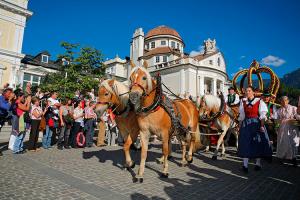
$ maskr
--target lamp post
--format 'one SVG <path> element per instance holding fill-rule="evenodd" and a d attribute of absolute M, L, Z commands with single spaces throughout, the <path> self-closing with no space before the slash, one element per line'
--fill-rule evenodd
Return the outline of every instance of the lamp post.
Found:
<path fill-rule="evenodd" d="M 66 70 L 65 72 L 65 76 L 64 87 L 64 94 L 66 91 L 66 80 L 68 75 Z M 64 58 L 62 58 L 62 64 L 63 66 L 67 65 L 66 62 L 67 64 L 67 60 Z"/>

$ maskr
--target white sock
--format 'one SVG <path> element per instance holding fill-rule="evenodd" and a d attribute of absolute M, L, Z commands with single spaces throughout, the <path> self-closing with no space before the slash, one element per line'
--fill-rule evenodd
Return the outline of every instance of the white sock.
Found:
<path fill-rule="evenodd" d="M 256 159 L 256 164 L 257 166 L 261 166 L 261 159 L 259 158 Z"/>
<path fill-rule="evenodd" d="M 243 163 L 244 167 L 248 168 L 248 163 L 249 159 L 247 158 L 243 158 Z"/>

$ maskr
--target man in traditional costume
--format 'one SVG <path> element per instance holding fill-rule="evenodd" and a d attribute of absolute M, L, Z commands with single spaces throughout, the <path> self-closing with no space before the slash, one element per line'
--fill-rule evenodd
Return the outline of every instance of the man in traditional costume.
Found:
<path fill-rule="evenodd" d="M 270 101 L 271 99 L 271 94 L 268 92 L 270 91 L 265 90 L 263 94 L 263 101 L 266 103 L 268 110 L 266 117 L 266 121 L 265 125 L 270 139 L 271 144 L 277 143 L 276 142 L 276 137 L 277 137 L 275 129 L 275 121 L 273 120 L 277 119 L 277 109 L 275 104 Z"/>
<path fill-rule="evenodd" d="M 248 171 L 248 164 L 249 158 L 256 158 L 255 170 L 257 171 L 261 169 L 261 158 L 268 157 L 272 156 L 272 152 L 267 132 L 264 124 L 266 117 L 268 111 L 267 106 L 260 98 L 255 98 L 254 93 L 254 89 L 251 87 L 247 87 L 246 92 L 246 98 L 243 98 L 240 104 L 239 111 L 239 115 L 240 133 L 238 143 L 238 156 L 243 158 L 243 170 L 246 174 Z"/>
<path fill-rule="evenodd" d="M 281 99 L 281 103 L 282 107 L 278 110 L 278 118 L 280 121 L 280 125 L 277 137 L 277 157 L 281 159 L 285 159 L 292 160 L 293 166 L 297 166 L 296 158 L 298 151 L 300 136 L 299 131 L 299 127 L 295 125 L 295 120 L 300 120 L 300 116 L 297 112 L 297 107 L 293 106 L 289 104 L 289 100 L 287 96 L 283 96 Z"/>
<path fill-rule="evenodd" d="M 239 113 L 239 106 L 240 100 L 239 95 L 235 93 L 235 91 L 233 87 L 230 87 L 228 90 L 228 94 L 229 95 L 225 96 L 225 101 L 228 106 L 232 109 L 235 116 L 236 119 Z"/>

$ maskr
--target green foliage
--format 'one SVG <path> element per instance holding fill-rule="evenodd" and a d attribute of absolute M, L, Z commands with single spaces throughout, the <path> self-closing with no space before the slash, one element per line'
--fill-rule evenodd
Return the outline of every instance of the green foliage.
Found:
<path fill-rule="evenodd" d="M 61 45 L 65 50 L 65 54 L 58 55 L 58 59 L 66 61 L 66 66 L 62 61 L 59 72 L 53 73 L 49 73 L 44 77 L 40 86 L 43 91 L 48 92 L 55 91 L 59 92 L 61 97 L 67 97 L 72 98 L 77 90 L 84 94 L 92 89 L 97 89 L 99 82 L 99 78 L 103 77 L 105 68 L 103 64 L 103 56 L 100 50 L 90 47 L 82 47 L 81 49 L 79 44 L 71 44 L 66 42 L 62 42 Z"/>
<path fill-rule="evenodd" d="M 277 95 L 278 99 L 278 103 L 279 103 L 280 97 L 284 96 L 288 96 L 289 100 L 291 105 L 297 106 L 298 105 L 298 101 L 300 94 L 300 89 L 293 87 L 285 85 L 287 84 L 281 83 L 279 91 Z"/>

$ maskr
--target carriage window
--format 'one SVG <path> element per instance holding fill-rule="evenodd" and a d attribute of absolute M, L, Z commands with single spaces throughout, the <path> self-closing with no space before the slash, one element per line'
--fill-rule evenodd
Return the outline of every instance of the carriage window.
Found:
<path fill-rule="evenodd" d="M 213 65 L 213 60 L 209 60 L 209 64 L 212 65 Z"/>
<path fill-rule="evenodd" d="M 219 67 L 220 65 L 220 61 L 221 63 L 219 56 L 217 61 L 218 65 Z"/>
<path fill-rule="evenodd" d="M 163 46 L 166 45 L 166 41 L 162 40 L 164 41 L 161 41 L 161 45 Z"/>
<path fill-rule="evenodd" d="M 159 63 L 160 61 L 160 57 L 158 56 L 156 56 L 156 63 Z"/>
<path fill-rule="evenodd" d="M 179 51 L 179 43 L 177 43 L 177 48 Z"/>

